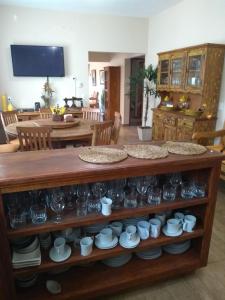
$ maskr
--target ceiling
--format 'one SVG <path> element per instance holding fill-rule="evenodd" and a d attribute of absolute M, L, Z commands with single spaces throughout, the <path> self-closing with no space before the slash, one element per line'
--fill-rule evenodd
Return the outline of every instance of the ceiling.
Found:
<path fill-rule="evenodd" d="M 103 14 L 114 15 L 126 16 L 141 17 L 147 17 L 159 13 L 164 10 L 183 0 L 47 0 L 0 0 L 0 5 L 11 5 L 36 8 L 56 10 L 73 11 L 83 13 Z"/>

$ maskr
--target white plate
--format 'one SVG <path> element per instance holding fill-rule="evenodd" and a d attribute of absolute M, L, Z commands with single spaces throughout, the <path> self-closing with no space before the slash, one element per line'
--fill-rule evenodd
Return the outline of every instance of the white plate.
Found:
<path fill-rule="evenodd" d="M 65 251 L 63 256 L 59 256 L 55 251 L 55 249 L 56 248 L 52 247 L 49 253 L 49 255 L 50 259 L 54 261 L 55 262 L 61 262 L 66 260 L 70 257 L 71 253 L 71 248 L 70 246 L 66 244 L 65 247 Z"/>
<path fill-rule="evenodd" d="M 33 251 L 28 253 L 22 254 L 23 253 L 18 253 L 15 251 L 13 251 L 12 260 L 12 264 L 17 264 L 27 262 L 32 262 L 39 261 L 41 259 L 41 255 L 40 248 L 39 246 Z"/>
<path fill-rule="evenodd" d="M 25 254 L 29 253 L 33 251 L 37 248 L 39 244 L 39 240 L 38 240 L 37 236 L 36 236 L 33 242 L 29 245 L 27 247 L 15 250 L 16 252 L 21 254 Z"/>
<path fill-rule="evenodd" d="M 126 235 L 127 237 L 126 232 L 123 232 L 120 236 L 119 242 L 120 244 L 123 248 L 127 248 L 128 249 L 137 247 L 140 242 L 140 236 L 139 238 L 138 234 L 135 241 L 128 241 L 126 237 Z"/>
<path fill-rule="evenodd" d="M 98 239 L 96 237 L 95 240 L 95 246 L 100 249 L 111 249 L 115 247 L 118 243 L 118 239 L 117 236 L 115 236 L 110 244 L 106 244 L 108 245 L 100 243 Z"/>
<path fill-rule="evenodd" d="M 172 237 L 176 237 L 182 235 L 183 231 L 182 228 L 176 232 L 168 232 L 167 229 L 167 225 L 162 228 L 162 232 L 167 236 Z"/>

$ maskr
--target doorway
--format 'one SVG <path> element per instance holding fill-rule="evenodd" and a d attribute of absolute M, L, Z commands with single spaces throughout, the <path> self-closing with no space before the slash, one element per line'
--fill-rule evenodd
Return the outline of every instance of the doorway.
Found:
<path fill-rule="evenodd" d="M 142 119 L 143 99 L 143 82 L 141 83 L 136 84 L 135 89 L 130 95 L 130 116 L 129 125 L 136 126 L 140 126 L 142 123 Z M 139 57 L 135 57 L 130 59 L 131 67 L 131 72 L 130 77 L 135 77 L 140 69 L 144 69 L 145 63 L 145 56 L 141 56 Z"/>

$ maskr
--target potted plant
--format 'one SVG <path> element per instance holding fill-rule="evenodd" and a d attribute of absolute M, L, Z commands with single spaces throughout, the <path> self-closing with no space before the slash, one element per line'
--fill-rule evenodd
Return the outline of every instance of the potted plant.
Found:
<path fill-rule="evenodd" d="M 144 114 L 142 125 L 137 128 L 138 132 L 139 139 L 142 140 L 150 140 L 152 132 L 151 131 L 151 127 L 147 125 L 149 106 L 150 101 L 151 97 L 155 97 L 155 99 L 158 95 L 156 88 L 157 74 L 157 67 L 153 67 L 152 63 L 147 68 L 141 69 L 138 71 L 136 75 L 130 78 L 131 89 L 131 93 L 134 93 L 136 89 L 137 84 L 143 84 L 144 96 L 145 101 Z"/>

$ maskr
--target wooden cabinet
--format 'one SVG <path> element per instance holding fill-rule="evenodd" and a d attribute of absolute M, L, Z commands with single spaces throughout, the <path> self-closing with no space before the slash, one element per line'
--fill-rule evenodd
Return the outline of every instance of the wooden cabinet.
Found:
<path fill-rule="evenodd" d="M 215 152 L 194 156 L 170 155 L 166 158 L 157 160 L 145 160 L 129 158 L 122 162 L 108 165 L 90 165 L 80 160 L 78 156 L 81 148 L 72 151 L 68 149 L 49 151 L 7 154 L 0 157 L 0 166 L 5 171 L 0 174 L 0 233 L 1 241 L 0 254 L 1 300 L 27 299 L 38 300 L 47 300 L 50 296 L 45 286 L 46 279 L 54 279 L 60 282 L 62 286 L 62 292 L 50 298 L 61 300 L 65 299 L 70 300 L 97 298 L 101 296 L 114 293 L 127 288 L 155 282 L 192 271 L 207 264 L 212 228 L 221 161 L 225 156 Z M 111 215 L 91 214 L 77 218 L 74 212 L 65 214 L 61 223 L 56 224 L 51 221 L 51 214 L 45 224 L 34 225 L 30 224 L 16 229 L 9 229 L 6 208 L 8 199 L 4 199 L 6 194 L 18 192 L 87 183 L 106 181 L 139 176 L 154 175 L 162 176 L 171 172 L 181 172 L 185 177 L 194 178 L 203 181 L 207 186 L 205 198 L 195 198 L 188 200 L 177 199 L 173 201 L 161 202 L 158 206 L 150 205 L 142 206 L 135 208 L 123 208 L 113 211 Z M 115 220 L 146 215 L 152 216 L 156 213 L 172 210 L 179 210 L 183 209 L 195 214 L 197 218 L 197 225 L 193 232 L 185 232 L 181 235 L 176 237 L 169 237 L 162 234 L 156 239 L 150 238 L 141 242 L 135 249 L 125 249 L 118 245 L 114 249 L 102 250 L 95 247 L 89 256 L 80 256 L 80 250 L 72 247 L 72 255 L 66 260 L 60 263 L 51 262 L 48 252 L 42 252 L 42 261 L 40 266 L 18 269 L 12 269 L 11 262 L 11 254 L 9 241 L 15 238 L 34 235 L 39 233 L 59 231 L 69 227 L 80 227 Z M 118 268 L 109 268 L 98 261 L 125 253 L 133 253 L 168 244 L 192 239 L 192 248 L 182 254 L 174 255 L 165 253 L 156 260 L 141 260 L 134 255 L 131 261 L 122 267 Z M 19 276 L 26 276 L 35 273 L 39 274 L 38 282 L 31 288 L 16 289 L 14 283 L 15 278 Z M 73 267 L 68 271 L 58 275 L 49 274 L 48 272 L 67 268 Z"/>
<path fill-rule="evenodd" d="M 105 102 L 105 120 L 114 120 L 114 115 L 115 111 L 120 112 L 120 67 L 116 67 L 110 66 L 104 68 L 105 78 L 104 86 Z"/>
<path fill-rule="evenodd" d="M 225 45 L 209 44 L 200 45 L 161 53 L 158 54 L 159 58 L 159 62 L 157 82 L 157 89 L 162 99 L 166 96 L 173 100 L 175 110 L 173 113 L 177 114 L 177 118 L 186 118 L 186 115 L 177 109 L 176 110 L 179 99 L 182 95 L 189 99 L 190 111 L 198 111 L 200 108 L 204 110 L 201 117 L 192 117 L 194 125 L 191 129 L 189 126 L 180 126 L 177 122 L 176 129 L 164 125 L 165 118 L 171 115 L 170 111 L 163 114 L 163 121 L 159 122 L 154 121 L 156 119 L 153 112 L 153 139 L 157 140 L 161 137 L 165 139 L 170 138 L 181 140 L 186 139 L 191 139 L 192 134 L 200 129 L 214 130 L 216 121 L 220 90 L 223 66 L 224 61 Z M 158 129 L 154 128 L 156 123 L 158 124 L 163 122 Z M 202 126 L 202 121 L 204 120 L 205 124 L 206 125 Z"/>

